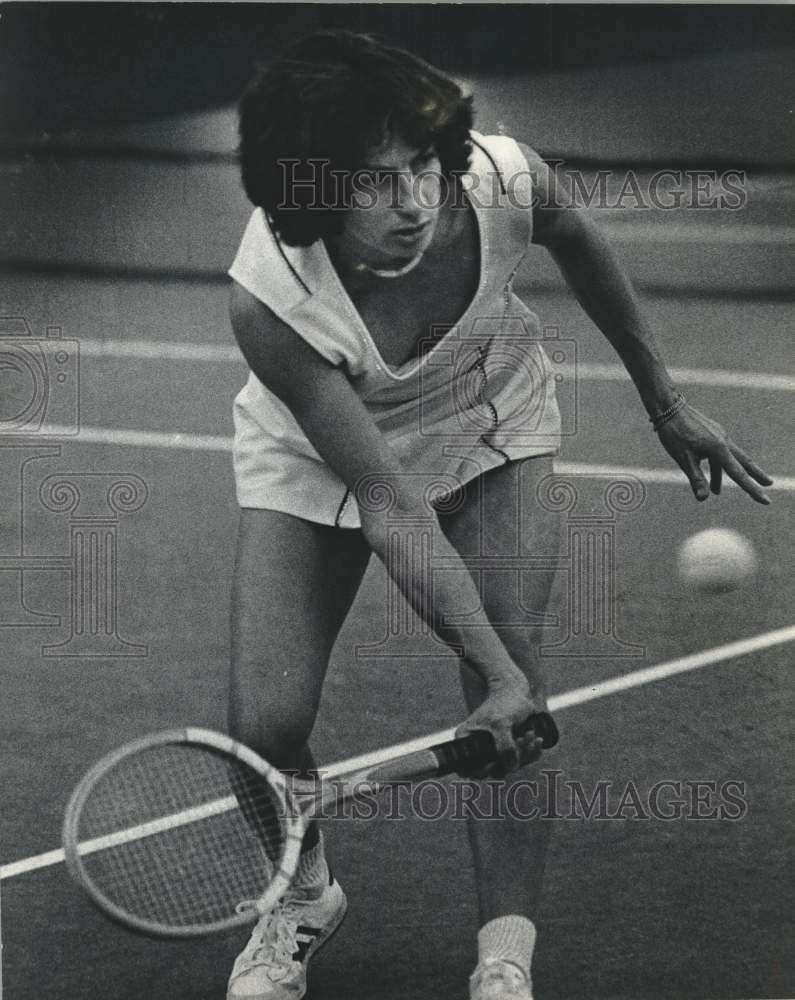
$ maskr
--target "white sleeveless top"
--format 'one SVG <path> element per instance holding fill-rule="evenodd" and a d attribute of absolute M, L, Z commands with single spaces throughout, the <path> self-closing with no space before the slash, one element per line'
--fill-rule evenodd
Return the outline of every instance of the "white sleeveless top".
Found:
<path fill-rule="evenodd" d="M 558 453 L 561 424 L 549 362 L 542 348 L 539 320 L 512 291 L 512 279 L 526 252 L 531 236 L 531 183 L 527 163 L 517 144 L 508 137 L 472 133 L 473 152 L 468 175 L 462 178 L 478 222 L 480 241 L 480 277 L 477 291 L 461 319 L 422 356 L 395 368 L 385 363 L 331 263 L 322 239 L 307 247 L 288 247 L 274 234 L 262 209 L 253 211 L 229 275 L 262 302 L 332 364 L 342 366 L 374 420 L 409 472 L 425 477 L 427 486 L 442 494 L 509 460 Z M 240 506 L 280 510 L 321 524 L 360 527 L 358 505 L 344 483 L 321 459 L 286 406 L 252 373 L 234 403 L 235 438 L 233 452 L 237 496 Z"/>

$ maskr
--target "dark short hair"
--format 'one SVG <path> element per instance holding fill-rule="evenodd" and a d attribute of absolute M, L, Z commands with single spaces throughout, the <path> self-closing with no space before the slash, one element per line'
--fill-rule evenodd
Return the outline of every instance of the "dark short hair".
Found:
<path fill-rule="evenodd" d="M 416 149 L 434 146 L 446 176 L 467 170 L 471 151 L 472 103 L 453 80 L 418 57 L 370 35 L 343 31 L 322 31 L 298 41 L 257 75 L 241 97 L 239 155 L 244 189 L 252 203 L 264 209 L 284 243 L 301 247 L 341 231 L 345 214 L 317 189 L 331 179 L 330 170 L 349 176 L 364 166 L 367 152 L 397 134 Z M 314 178 L 315 190 L 298 184 L 293 192 L 285 192 L 285 177 Z M 304 166 L 311 160 L 324 160 L 324 168 Z M 288 171 L 284 161 L 294 161 Z M 326 206 L 305 210 L 307 205 Z"/>

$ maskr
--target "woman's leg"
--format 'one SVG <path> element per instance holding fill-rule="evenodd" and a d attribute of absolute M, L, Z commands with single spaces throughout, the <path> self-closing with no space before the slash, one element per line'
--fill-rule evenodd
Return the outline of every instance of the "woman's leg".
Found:
<path fill-rule="evenodd" d="M 444 532 L 462 555 L 483 555 L 516 560 L 516 556 L 556 556 L 560 549 L 561 516 L 541 508 L 535 497 L 536 486 L 542 478 L 552 472 L 552 459 L 544 457 L 515 462 L 484 474 L 478 482 L 467 486 L 467 500 L 460 510 L 440 519 Z M 510 813 L 503 807 L 503 818 L 498 822 L 468 816 L 469 834 L 473 851 L 482 924 L 504 915 L 520 915 L 532 920 L 537 906 L 552 823 L 547 820 L 528 821 Z M 487 570 L 474 576 L 481 592 L 484 609 L 516 664 L 529 675 L 535 698 L 543 696 L 532 648 L 540 642 L 540 627 L 531 620 L 527 625 L 504 625 L 499 623 L 516 622 L 520 606 L 542 613 L 546 608 L 555 574 L 553 569 L 526 571 L 519 575 L 511 571 L 506 561 L 506 571 Z M 463 690 L 470 712 L 484 699 L 485 689 L 473 672 L 462 669 Z M 505 793 L 516 782 L 533 778 L 531 769 L 523 768 L 506 778 Z M 520 809 L 527 809 L 529 802 L 519 797 Z M 521 585 L 521 601 L 515 589 Z"/>
<path fill-rule="evenodd" d="M 332 647 L 359 585 L 370 554 L 360 532 L 322 526 L 279 512 L 255 509 L 241 510 L 233 584 L 231 616 L 232 660 L 229 721 L 231 733 L 280 769 L 311 773 L 314 765 L 308 744 Z M 229 981 L 227 1000 L 283 1000 L 287 996 L 304 996 L 307 962 L 340 924 L 347 905 L 340 885 L 329 877 L 316 824 L 312 825 L 304 839 L 302 855 L 293 885 L 273 911 L 259 920 L 245 949 L 237 957 Z"/>
<path fill-rule="evenodd" d="M 307 743 L 315 720 L 331 649 L 360 584 L 369 556 L 369 548 L 359 531 L 322 526 L 281 512 L 258 509 L 242 509 L 240 518 L 231 602 L 231 674 L 229 719 L 230 733 L 280 769 L 311 773 L 314 763 Z M 314 828 L 305 843 L 309 848 L 318 836 Z"/>

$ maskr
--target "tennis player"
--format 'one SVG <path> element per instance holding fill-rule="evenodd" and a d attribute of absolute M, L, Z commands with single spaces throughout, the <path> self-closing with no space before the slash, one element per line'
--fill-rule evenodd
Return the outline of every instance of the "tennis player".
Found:
<path fill-rule="evenodd" d="M 252 373 L 235 402 L 234 466 L 241 513 L 233 589 L 230 727 L 234 735 L 277 766 L 310 775 L 315 765 L 308 745 L 333 644 L 374 551 L 414 609 L 458 653 L 469 716 L 459 731 L 488 728 L 497 740 L 507 786 L 541 753 L 534 733 L 515 741 L 511 728 L 544 705 L 544 681 L 532 648 L 537 615 L 517 621 L 517 606 L 544 612 L 552 584 L 553 570 L 528 573 L 519 602 L 512 573 L 468 573 L 461 554 L 554 556 L 559 550 L 560 520 L 535 501 L 537 486 L 550 473 L 560 434 L 560 416 L 537 317 L 512 292 L 512 279 L 531 241 L 548 248 L 576 297 L 621 356 L 665 448 L 682 468 L 698 500 L 719 491 L 724 471 L 761 504 L 769 478 L 728 439 L 721 427 L 687 404 L 667 373 L 645 319 L 611 248 L 535 153 L 506 136 L 482 136 L 472 130 L 472 103 L 452 80 L 412 55 L 364 35 L 325 31 L 298 42 L 254 81 L 241 100 L 240 147 L 244 187 L 255 207 L 232 268 L 232 328 Z M 530 1000 L 535 914 L 551 823 L 504 816 L 497 822 L 468 817 L 480 906 L 477 964 L 469 982 L 471 1000 Z M 342 922 L 347 901 L 325 860 L 323 836 L 315 824 L 307 834 L 294 887 L 257 926 L 230 974 L 228 1000 L 295 1000 L 305 994 L 307 961 Z M 429 524 L 446 571 L 430 581 L 421 559 L 411 558 Z M 413 673 L 414 684 L 433 686 L 433 674 Z M 709 484 L 699 464 L 709 461 Z"/>

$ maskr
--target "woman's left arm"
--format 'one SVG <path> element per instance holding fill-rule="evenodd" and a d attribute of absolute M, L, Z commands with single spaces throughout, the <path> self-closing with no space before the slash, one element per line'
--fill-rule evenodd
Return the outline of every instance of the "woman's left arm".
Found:
<path fill-rule="evenodd" d="M 767 504 L 769 500 L 758 484 L 769 486 L 773 481 L 727 435 L 721 426 L 685 402 L 668 373 L 653 335 L 628 278 L 611 246 L 587 213 L 573 205 L 570 194 L 536 153 L 522 144 L 532 174 L 535 191 L 533 211 L 533 242 L 547 248 L 581 305 L 616 350 L 634 383 L 664 447 L 685 473 L 697 500 L 705 500 L 711 492 L 719 494 L 724 471 L 757 502 Z M 710 465 L 709 486 L 700 466 L 705 459 Z"/>

